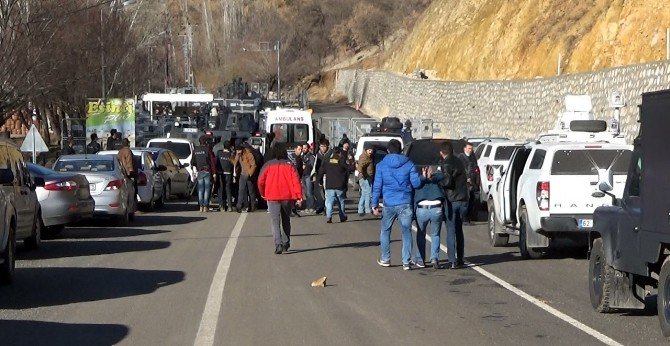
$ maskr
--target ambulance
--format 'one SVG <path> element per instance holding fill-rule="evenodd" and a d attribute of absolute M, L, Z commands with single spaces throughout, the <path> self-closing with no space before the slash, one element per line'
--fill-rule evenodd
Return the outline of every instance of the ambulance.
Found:
<path fill-rule="evenodd" d="M 306 110 L 285 108 L 281 109 L 271 110 L 266 113 L 264 129 L 266 133 L 274 133 L 274 142 L 285 143 L 290 148 L 294 147 L 298 144 L 306 143 L 310 145 L 316 140 L 316 130 L 315 125 L 312 119 L 312 114 L 311 110 Z"/>

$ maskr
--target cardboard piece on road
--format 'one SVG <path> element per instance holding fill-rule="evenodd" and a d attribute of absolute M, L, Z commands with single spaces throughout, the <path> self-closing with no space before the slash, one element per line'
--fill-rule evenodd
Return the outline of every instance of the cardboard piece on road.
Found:
<path fill-rule="evenodd" d="M 20 150 L 23 152 L 32 152 L 34 147 L 34 152 L 48 152 L 49 149 L 39 132 L 34 124 L 33 124 L 27 134 L 21 146 Z"/>
<path fill-rule="evenodd" d="M 311 285 L 313 287 L 325 287 L 326 285 L 326 283 L 327 277 L 322 277 L 312 282 Z"/>

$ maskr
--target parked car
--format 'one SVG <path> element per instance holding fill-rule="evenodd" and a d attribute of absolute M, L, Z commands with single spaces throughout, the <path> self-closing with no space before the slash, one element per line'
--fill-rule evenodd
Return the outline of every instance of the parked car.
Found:
<path fill-rule="evenodd" d="M 151 154 L 152 158 L 159 169 L 159 173 L 162 175 L 164 192 L 163 193 L 164 198 L 168 199 L 174 195 L 182 197 L 187 197 L 190 191 L 189 180 L 190 173 L 186 168 L 189 164 L 182 164 L 175 153 L 169 149 L 155 148 L 144 148 L 143 150 Z"/>
<path fill-rule="evenodd" d="M 164 184 L 162 175 L 158 172 L 161 168 L 156 165 L 152 157 L 151 153 L 147 152 L 144 148 L 131 148 L 133 155 L 133 159 L 137 172 L 137 193 L 138 207 L 148 210 L 152 210 L 156 204 L 159 208 L 164 205 Z M 118 150 L 99 151 L 98 155 L 112 155 L 117 156 Z"/>
<path fill-rule="evenodd" d="M 158 148 L 169 149 L 176 155 L 182 166 L 186 168 L 189 173 L 189 178 L 188 183 L 189 189 L 196 180 L 197 176 L 197 171 L 195 167 L 191 167 L 190 164 L 194 149 L 194 144 L 187 139 L 173 138 L 156 138 L 150 140 L 147 145 L 147 148 Z"/>
<path fill-rule="evenodd" d="M 670 130 L 670 119 L 667 114 L 670 107 L 670 90 L 643 94 L 640 108 L 640 125 L 638 137 L 634 140 L 634 148 L 630 164 L 626 172 L 627 178 L 623 194 L 617 196 L 617 173 L 608 170 L 604 180 L 599 183 L 599 191 L 613 199 L 613 205 L 596 209 L 594 215 L 594 226 L 589 237 L 591 241 L 588 280 L 591 305 L 599 312 L 609 312 L 623 310 L 640 310 L 656 306 L 661 333 L 666 337 L 670 337 L 670 237 L 670 225 L 668 221 L 670 206 L 670 181 L 667 176 L 670 165 L 670 158 L 667 153 L 667 135 Z M 647 304 L 652 293 L 656 293 L 655 304 Z"/>
<path fill-rule="evenodd" d="M 481 157 L 477 156 L 480 179 L 480 197 L 479 201 L 485 208 L 488 198 L 489 190 L 492 184 L 494 184 L 494 171 L 497 169 L 504 171 L 506 170 L 513 152 L 515 148 L 522 146 L 524 142 L 508 141 L 495 141 L 482 144 L 485 148 L 481 151 L 483 155 Z"/>
<path fill-rule="evenodd" d="M 132 181 L 128 177 L 116 156 L 112 155 L 92 155 L 80 154 L 60 156 L 54 165 L 54 170 L 58 172 L 71 172 L 85 174 L 89 182 L 90 192 L 95 201 L 94 215 L 114 217 L 120 225 L 125 225 L 133 218 L 136 210 L 135 193 Z"/>
<path fill-rule="evenodd" d="M 8 141 L 0 141 L 0 216 L 3 221 L 0 230 L 0 247 L 1 251 L 0 260 L 0 283 L 7 284 L 12 282 L 14 276 L 16 243 L 17 239 L 23 239 L 26 248 L 33 249 L 38 248 L 41 243 L 42 222 L 40 205 L 37 200 L 37 196 L 35 192 L 36 186 L 44 186 L 44 180 L 40 178 L 32 179 L 26 167 L 21 153 L 16 145 Z"/>
<path fill-rule="evenodd" d="M 508 141 L 509 139 L 510 138 L 502 137 L 471 137 L 473 138 L 469 138 L 465 139 L 465 140 L 473 145 L 476 150 L 481 144 L 490 142 L 503 141 Z M 479 159 L 479 154 L 477 156 Z"/>
<path fill-rule="evenodd" d="M 612 200 L 596 189 L 598 182 L 603 179 L 606 171 L 611 172 L 614 178 L 614 192 L 618 197 L 623 193 L 627 168 L 631 157 L 632 147 L 628 145 L 598 142 L 592 143 L 564 143 L 556 142 L 539 144 L 517 148 L 508 170 L 498 181 L 496 187 L 491 189 L 489 204 L 489 235 L 492 246 L 501 246 L 507 244 L 510 233 L 519 236 L 519 246 L 521 257 L 525 259 L 542 257 L 552 241 L 559 238 L 573 240 L 579 245 L 587 245 L 588 236 L 593 227 L 593 212 L 597 207 L 611 205 Z"/>
<path fill-rule="evenodd" d="M 62 231 L 65 225 L 76 222 L 84 218 L 88 218 L 92 217 L 96 203 L 90 193 L 88 180 L 84 175 L 73 173 L 61 173 L 36 164 L 28 163 L 27 167 L 32 177 L 40 178 L 44 180 L 44 186 L 37 187 L 36 192 L 41 209 L 41 215 L 45 233 L 49 233 L 54 234 Z"/>

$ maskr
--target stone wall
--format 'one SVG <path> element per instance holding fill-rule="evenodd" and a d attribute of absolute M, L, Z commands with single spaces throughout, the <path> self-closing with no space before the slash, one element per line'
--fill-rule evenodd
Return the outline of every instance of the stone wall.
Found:
<path fill-rule="evenodd" d="M 592 97 L 595 118 L 610 121 L 614 111 L 609 107 L 608 98 L 612 91 L 619 91 L 625 96 L 626 105 L 621 111 L 621 129 L 630 143 L 637 133 L 638 107 L 642 93 L 670 88 L 670 62 L 663 62 L 635 65 L 587 73 L 531 80 L 458 82 L 416 79 L 389 72 L 356 70 L 339 70 L 336 82 L 336 92 L 346 95 L 349 101 L 365 112 L 376 117 L 391 115 L 406 118 L 429 118 L 444 130 L 440 136 L 459 137 L 502 136 L 517 139 L 530 139 L 552 128 L 556 122 L 558 112 L 564 109 L 564 97 L 568 94 L 587 94 Z"/>

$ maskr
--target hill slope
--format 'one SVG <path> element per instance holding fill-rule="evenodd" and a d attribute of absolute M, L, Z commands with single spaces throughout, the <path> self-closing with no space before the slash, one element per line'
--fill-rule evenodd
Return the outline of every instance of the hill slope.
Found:
<path fill-rule="evenodd" d="M 539 76 L 551 76 L 556 75 L 558 56 L 562 56 L 562 73 L 573 73 L 665 59 L 665 27 L 670 25 L 670 13 L 667 9 L 670 1 L 664 0 L 649 1 L 639 0 L 524 0 L 510 1 L 488 0 L 435 0 L 419 20 L 407 39 L 386 63 L 385 68 L 402 72 L 409 73 L 418 68 L 435 71 L 438 78 L 454 80 L 533 78 Z"/>

